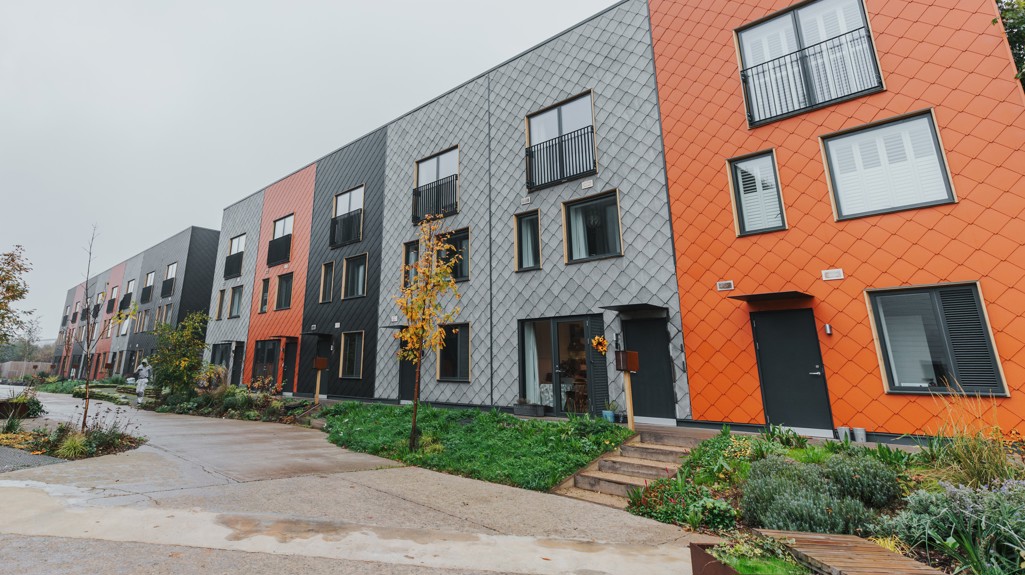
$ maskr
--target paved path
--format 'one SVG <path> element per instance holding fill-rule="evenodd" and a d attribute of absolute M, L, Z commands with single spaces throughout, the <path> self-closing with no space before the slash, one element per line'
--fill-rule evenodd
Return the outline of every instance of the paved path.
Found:
<path fill-rule="evenodd" d="M 679 529 L 589 503 L 402 466 L 388 460 L 336 448 L 318 431 L 283 425 L 128 411 L 150 442 L 133 452 L 0 474 L 0 547 L 5 551 L 0 573 L 227 573 L 231 572 L 378 573 L 669 573 L 686 575 L 691 572 L 686 544 L 693 536 Z M 65 395 L 39 394 L 53 419 L 68 420 L 81 402 Z M 98 401 L 92 409 L 116 409 Z M 115 549 L 118 565 L 110 565 Z"/>
<path fill-rule="evenodd" d="M 0 446 L 0 473 L 62 462 L 64 460 L 44 455 L 34 455 L 25 451 L 4 446 Z"/>

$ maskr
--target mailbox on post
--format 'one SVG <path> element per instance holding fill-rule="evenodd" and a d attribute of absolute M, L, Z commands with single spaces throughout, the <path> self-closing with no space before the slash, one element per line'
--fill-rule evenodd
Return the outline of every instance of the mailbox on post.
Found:
<path fill-rule="evenodd" d="M 319 356 L 314 358 L 314 369 L 319 370 L 323 370 L 328 369 L 329 365 L 329 358 Z"/>
<path fill-rule="evenodd" d="M 314 404 L 319 406 L 321 381 L 322 372 L 328 368 L 329 364 L 329 358 L 320 356 L 315 356 L 314 361 L 314 368 L 316 371 L 316 385 L 314 397 Z"/>
<path fill-rule="evenodd" d="M 639 353 L 635 351 L 617 350 L 615 353 L 615 362 L 617 371 L 623 372 L 625 400 L 627 411 L 627 421 L 629 429 L 633 431 L 635 428 L 632 398 L 632 379 L 631 374 L 636 373 L 639 369 Z"/>
<path fill-rule="evenodd" d="M 634 351 L 615 351 L 615 357 L 616 367 L 617 371 L 636 373 L 639 368 L 638 352 Z"/>

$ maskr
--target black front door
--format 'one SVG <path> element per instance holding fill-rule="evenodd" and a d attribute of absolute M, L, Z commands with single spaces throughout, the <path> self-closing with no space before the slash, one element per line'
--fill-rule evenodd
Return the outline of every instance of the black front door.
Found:
<path fill-rule="evenodd" d="M 666 318 L 651 318 L 649 319 L 627 319 L 622 321 L 626 350 L 638 351 L 639 370 L 632 375 L 633 402 L 635 415 L 643 417 L 676 419 L 672 361 L 670 355 L 670 343 Z"/>
<path fill-rule="evenodd" d="M 254 355 L 253 380 L 259 378 L 268 380 L 272 385 L 278 381 L 278 366 L 280 347 L 280 342 L 277 340 L 263 340 L 255 342 Z"/>
<path fill-rule="evenodd" d="M 415 374 L 416 367 L 413 362 L 399 358 L 399 400 L 406 401 L 412 401 L 414 396 Z M 403 343 L 399 341 L 399 348 L 402 348 Z"/>
<path fill-rule="evenodd" d="M 295 375 L 296 361 L 298 345 L 298 341 L 286 341 L 284 351 L 282 377 L 282 386 L 281 388 L 283 392 L 294 392 L 295 390 L 293 383 L 295 379 Z"/>
<path fill-rule="evenodd" d="M 237 386 L 241 384 L 242 375 L 242 371 L 244 363 L 245 353 L 245 342 L 235 342 L 231 364 L 231 384 Z"/>
<path fill-rule="evenodd" d="M 812 310 L 807 309 L 751 313 L 758 368 L 767 423 L 809 429 L 832 430 L 833 426 L 816 325 Z"/>

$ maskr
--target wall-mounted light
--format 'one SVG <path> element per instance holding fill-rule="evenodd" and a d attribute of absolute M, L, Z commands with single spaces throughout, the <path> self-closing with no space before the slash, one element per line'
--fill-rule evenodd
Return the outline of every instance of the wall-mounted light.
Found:
<path fill-rule="evenodd" d="M 826 335 L 832 335 L 832 328 L 831 324 L 825 324 L 824 327 L 824 331 Z"/>
<path fill-rule="evenodd" d="M 614 349 L 617 350 L 621 350 L 620 335 L 617 331 L 614 336 Z"/>

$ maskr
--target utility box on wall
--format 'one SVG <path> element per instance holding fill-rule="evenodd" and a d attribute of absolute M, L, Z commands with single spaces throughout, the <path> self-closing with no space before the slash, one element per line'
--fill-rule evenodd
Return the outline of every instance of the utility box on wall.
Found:
<path fill-rule="evenodd" d="M 324 370 L 328 369 L 329 363 L 329 358 L 319 356 L 314 358 L 314 370 Z"/>
<path fill-rule="evenodd" d="M 615 357 L 616 367 L 617 371 L 623 372 L 627 371 L 635 374 L 639 368 L 639 361 L 638 352 L 634 351 L 615 351 Z"/>

